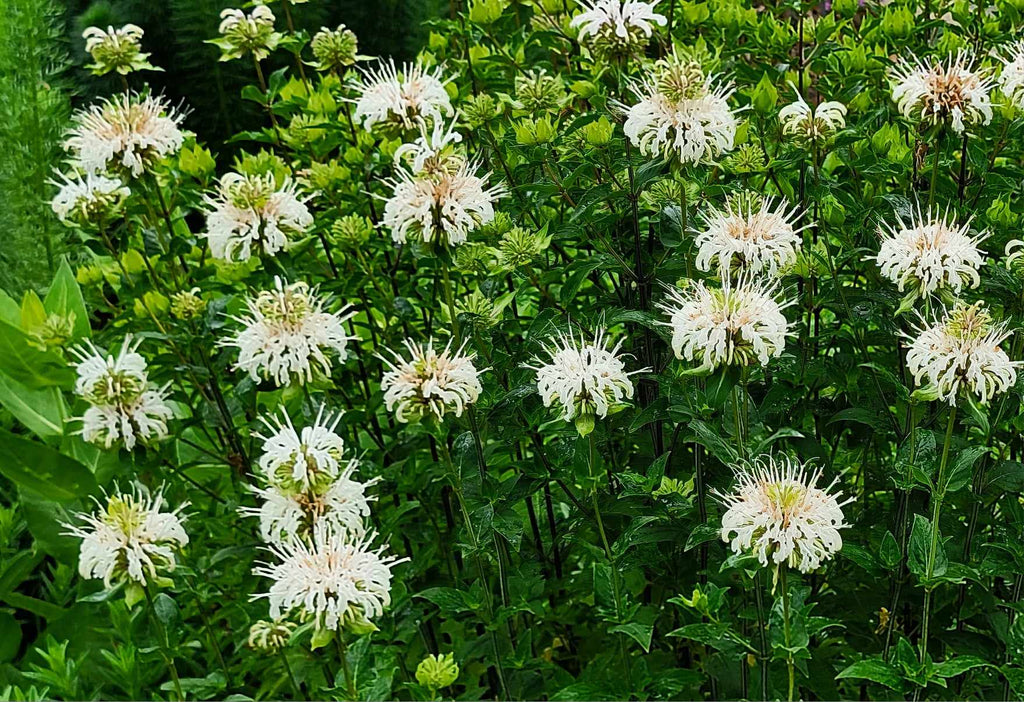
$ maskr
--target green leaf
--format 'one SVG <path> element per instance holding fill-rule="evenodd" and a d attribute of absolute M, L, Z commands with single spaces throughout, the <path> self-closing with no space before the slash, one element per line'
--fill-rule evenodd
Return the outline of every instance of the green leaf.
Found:
<path fill-rule="evenodd" d="M 975 446 L 966 448 L 959 452 L 952 466 L 945 484 L 942 488 L 949 493 L 957 492 L 971 481 L 973 465 L 988 452 L 985 446 Z"/>
<path fill-rule="evenodd" d="M 899 545 L 891 532 L 887 530 L 883 538 L 879 551 L 879 558 L 883 565 L 890 570 L 896 568 L 899 564 L 901 560 L 901 553 Z"/>
<path fill-rule="evenodd" d="M 91 495 L 98 489 L 93 474 L 79 462 L 41 443 L 4 431 L 0 429 L 0 474 L 22 487 L 46 499 L 64 502 Z"/>
<path fill-rule="evenodd" d="M 740 459 L 734 448 L 722 438 L 721 434 L 713 429 L 707 422 L 699 419 L 690 421 L 689 426 L 695 435 L 695 440 L 707 449 L 713 456 L 726 465 L 733 465 Z"/>
<path fill-rule="evenodd" d="M 931 544 L 931 523 L 929 519 L 919 514 L 915 514 L 908 556 L 908 562 L 910 571 L 921 579 L 925 579 L 927 575 L 927 565 Z M 940 577 L 945 573 L 948 566 L 948 561 L 940 534 L 936 551 L 935 562 L 933 568 L 932 577 Z"/>
<path fill-rule="evenodd" d="M 17 382 L 34 389 L 55 386 L 70 387 L 74 382 L 75 374 L 70 365 L 54 352 L 41 350 L 32 344 L 29 338 L 23 331 L 8 323 L 0 321 L 0 373 L 5 374 Z"/>
<path fill-rule="evenodd" d="M 73 332 L 75 340 L 89 337 L 91 333 L 88 313 L 82 293 L 73 271 L 65 258 L 54 278 L 43 302 L 43 306 L 48 314 L 55 314 L 68 318 L 73 317 Z"/>
<path fill-rule="evenodd" d="M 933 676 L 944 678 L 955 677 L 969 670 L 981 667 L 987 667 L 992 664 L 976 656 L 965 655 L 955 657 L 947 660 L 935 666 L 932 671 Z"/>
<path fill-rule="evenodd" d="M 21 626 L 15 617 L 8 612 L 0 611 L 0 663 L 5 663 L 14 660 L 20 648 L 22 637 L 22 631 Z"/>
<path fill-rule="evenodd" d="M 867 680 L 881 684 L 896 691 L 901 691 L 903 684 L 902 677 L 895 667 L 877 658 L 869 658 L 857 662 L 846 668 L 836 676 L 837 680 L 850 678 Z"/>
<path fill-rule="evenodd" d="M 648 653 L 650 650 L 654 627 L 650 624 L 644 624 L 637 622 L 630 622 L 609 628 L 609 632 L 626 634 L 635 641 Z"/>
<path fill-rule="evenodd" d="M 0 404 L 8 411 L 23 425 L 42 439 L 60 438 L 63 434 L 67 413 L 67 409 L 61 392 L 58 388 L 30 389 L 0 373 Z"/>
<path fill-rule="evenodd" d="M 162 592 L 154 596 L 153 603 L 154 612 L 165 627 L 170 628 L 174 626 L 180 619 L 180 614 L 178 606 L 174 599 L 166 593 Z"/>
<path fill-rule="evenodd" d="M 684 551 L 688 551 L 701 544 L 716 540 L 720 536 L 721 532 L 720 528 L 714 525 L 708 524 L 698 524 L 689 535 L 685 546 Z"/>

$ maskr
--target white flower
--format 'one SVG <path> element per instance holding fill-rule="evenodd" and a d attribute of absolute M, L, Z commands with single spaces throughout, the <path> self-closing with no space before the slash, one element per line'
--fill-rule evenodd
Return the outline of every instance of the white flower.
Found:
<path fill-rule="evenodd" d="M 1001 59 L 1004 64 L 1003 69 L 999 77 L 999 85 L 1002 92 L 1017 108 L 1024 108 L 1024 40 L 1015 43 L 1012 47 L 1008 58 Z"/>
<path fill-rule="evenodd" d="M 798 209 L 788 207 L 784 201 L 748 196 L 729 199 L 724 210 L 713 209 L 704 218 L 704 227 L 697 232 L 695 240 L 698 249 L 696 264 L 702 271 L 709 271 L 714 264 L 721 270 L 724 276 L 728 276 L 734 267 L 755 274 L 765 273 L 773 278 L 783 269 L 795 263 L 802 243 L 800 233 L 805 227 L 794 227 Z"/>
<path fill-rule="evenodd" d="M 276 619 L 284 615 L 296 614 L 303 620 L 314 619 L 316 628 L 336 631 L 348 624 L 365 622 L 381 615 L 390 602 L 391 568 L 402 561 L 393 556 L 383 556 L 384 546 L 373 550 L 370 545 L 376 536 L 372 533 L 361 537 L 348 537 L 322 523 L 315 526 L 311 540 L 292 539 L 283 544 L 271 544 L 268 549 L 281 561 L 275 564 L 262 563 L 253 570 L 254 574 L 273 580 L 269 591 L 255 597 L 269 599 L 271 616 Z"/>
<path fill-rule="evenodd" d="M 978 244 L 986 235 L 971 236 L 969 219 L 963 226 L 958 226 L 948 212 L 940 217 L 936 212 L 924 217 L 919 208 L 908 221 L 899 220 L 895 227 L 885 223 L 879 233 L 883 239 L 878 253 L 874 258 L 884 276 L 897 285 L 899 291 L 903 292 L 908 286 L 920 295 L 930 294 L 944 287 L 958 293 L 966 284 L 975 287 L 981 282 L 978 271 L 985 261 Z"/>
<path fill-rule="evenodd" d="M 633 106 L 619 106 L 627 117 L 623 129 L 630 142 L 650 157 L 676 157 L 683 163 L 696 163 L 732 149 L 738 122 L 727 101 L 734 89 L 729 85 L 716 85 L 714 76 L 705 74 L 697 62 L 675 56 L 657 62 L 651 75 L 630 85 L 637 101 Z"/>
<path fill-rule="evenodd" d="M 459 245 L 467 240 L 469 232 L 494 220 L 494 202 L 505 194 L 505 188 L 500 185 L 487 188 L 486 176 L 481 178 L 474 174 L 478 167 L 475 162 L 463 162 L 455 169 L 416 177 L 405 169 L 398 169 L 398 178 L 386 181 L 393 189 L 393 195 L 386 201 L 382 223 L 391 230 L 393 240 L 397 243 L 405 243 L 410 235 L 427 243 L 436 242 L 441 245 Z"/>
<path fill-rule="evenodd" d="M 259 517 L 261 538 L 268 543 L 282 544 L 293 537 L 306 537 L 315 525 L 325 523 L 338 532 L 358 537 L 365 533 L 364 519 L 370 515 L 369 503 L 373 498 L 366 494 L 366 488 L 377 481 L 357 482 L 351 478 L 357 462 L 351 461 L 346 469 L 336 478 L 307 491 L 290 490 L 276 485 L 252 489 L 263 501 L 257 508 L 242 508 L 242 514 Z"/>
<path fill-rule="evenodd" d="M 376 68 L 363 70 L 363 80 L 358 88 L 359 96 L 355 101 L 355 119 L 368 131 L 377 123 L 392 123 L 407 129 L 415 128 L 417 120 L 440 120 L 445 116 L 451 117 L 455 114 L 445 86 L 440 67 L 430 71 L 420 63 L 403 65 L 400 73 L 393 60 L 380 63 Z"/>
<path fill-rule="evenodd" d="M 316 488 L 319 484 L 338 478 L 345 469 L 344 460 L 345 442 L 335 431 L 342 415 L 325 415 L 322 406 L 313 424 L 302 428 L 301 433 L 297 432 L 286 410 L 282 410 L 279 417 L 262 420 L 272 433 L 268 436 L 256 435 L 263 440 L 262 453 L 258 463 L 266 479 L 272 484 L 304 491 Z M 347 463 L 347 467 L 353 467 L 353 461 Z"/>
<path fill-rule="evenodd" d="M 394 351 L 389 351 L 395 360 L 380 356 L 387 368 L 380 382 L 387 411 L 394 411 L 399 422 L 417 421 L 428 414 L 440 422 L 448 411 L 453 411 L 458 418 L 467 406 L 476 402 L 482 390 L 478 371 L 472 362 L 476 354 L 464 354 L 465 343 L 453 354 L 450 341 L 439 354 L 434 347 L 432 339 L 425 345 L 406 339 L 404 345 L 409 354 L 407 358 Z"/>
<path fill-rule="evenodd" d="M 395 167 L 401 167 L 403 163 L 409 162 L 411 173 L 416 175 L 446 173 L 458 168 L 464 160 L 461 156 L 454 151 L 454 145 L 462 142 L 462 136 L 456 130 L 457 123 L 453 121 L 448 125 L 438 119 L 429 130 L 424 123 L 420 122 L 420 136 L 411 142 L 404 143 L 395 150 L 394 159 Z"/>
<path fill-rule="evenodd" d="M 109 497 L 98 513 L 78 515 L 84 525 L 64 524 L 68 529 L 67 535 L 81 538 L 79 561 L 79 573 L 85 579 L 102 579 L 107 588 L 125 579 L 144 586 L 174 570 L 176 563 L 175 553 L 190 542 L 182 524 L 184 518 L 178 514 L 187 507 L 187 502 L 171 512 L 161 512 L 164 501 L 161 490 L 153 496 L 137 487 L 132 493 L 119 494 Z"/>
<path fill-rule="evenodd" d="M 627 372 L 622 358 L 618 355 L 622 344 L 621 340 L 610 347 L 604 329 L 599 329 L 591 342 L 560 334 L 553 344 L 545 349 L 550 359 L 547 363 L 536 366 L 525 366 L 536 372 L 537 388 L 545 407 L 557 405 L 563 420 L 568 421 L 589 416 L 606 417 L 611 409 L 633 397 L 634 389 L 630 376 L 648 369 Z"/>
<path fill-rule="evenodd" d="M 97 75 L 103 75 L 113 70 L 124 76 L 137 70 L 158 70 L 149 63 L 148 58 L 150 54 L 141 52 L 141 41 L 144 34 L 143 29 L 133 24 L 127 24 L 117 29 L 110 25 L 105 31 L 99 27 L 93 26 L 86 29 L 82 35 L 86 41 L 85 50 L 92 56 L 94 63 L 88 67 Z"/>
<path fill-rule="evenodd" d="M 653 10 L 659 1 L 647 2 L 640 0 L 579 0 L 583 11 L 571 20 L 570 26 L 579 30 L 578 37 L 581 43 L 588 43 L 600 50 L 605 51 L 627 53 L 646 44 L 653 33 L 653 24 L 667 26 L 667 19 Z"/>
<path fill-rule="evenodd" d="M 907 366 L 919 386 L 927 385 L 937 393 L 937 398 L 954 405 L 961 389 L 973 392 L 983 404 L 996 395 L 1010 389 L 1016 383 L 1016 368 L 1020 363 L 1012 361 L 1000 345 L 1010 334 L 1003 325 L 993 324 L 990 313 L 979 302 L 969 307 L 959 302 L 953 310 L 945 313 L 941 320 L 929 326 L 923 321 L 916 337 L 912 337 L 907 353 Z"/>
<path fill-rule="evenodd" d="M 206 215 L 207 230 L 203 235 L 208 239 L 213 257 L 230 261 L 247 261 L 255 249 L 271 256 L 288 247 L 290 238 L 305 233 L 313 224 L 313 218 L 303 200 L 298 197 L 296 185 L 287 177 L 279 188 L 273 174 L 255 175 L 229 173 L 221 179 L 216 196 L 204 196 L 208 208 Z"/>
<path fill-rule="evenodd" d="M 260 292 L 256 297 L 247 300 L 248 315 L 236 319 L 246 327 L 233 339 L 223 340 L 220 344 L 239 348 L 239 359 L 234 368 L 248 373 L 254 381 L 261 376 L 272 379 L 281 387 L 293 380 L 301 384 L 312 381 L 315 371 L 327 375 L 331 372 L 331 363 L 324 351 L 334 349 L 341 359 L 345 359 L 348 342 L 354 338 L 345 333 L 342 324 L 357 313 L 347 304 L 335 313 L 323 311 L 323 300 L 304 281 L 286 285 L 276 276 L 275 289 Z"/>
<path fill-rule="evenodd" d="M 842 103 L 834 101 L 827 101 L 820 103 L 813 108 L 805 102 L 801 95 L 797 92 L 796 101 L 782 108 L 779 114 L 779 118 L 783 128 L 783 133 L 811 142 L 817 141 L 828 137 L 844 128 L 846 124 L 845 116 L 848 110 Z"/>
<path fill-rule="evenodd" d="M 809 475 L 806 468 L 797 461 L 786 456 L 775 458 L 765 455 L 737 469 L 737 485 L 729 494 L 715 493 L 727 509 L 722 518 L 721 536 L 736 554 L 753 553 L 763 566 L 785 564 L 806 573 L 816 569 L 842 548 L 842 541 L 839 530 L 847 527 L 842 510 L 853 498 L 839 503 L 840 493 L 829 494 L 836 481 L 823 490 L 816 486 L 821 474 L 820 469 Z"/>
<path fill-rule="evenodd" d="M 791 303 L 777 303 L 775 285 L 771 282 L 741 279 L 735 283 L 726 278 L 721 288 L 710 288 L 701 280 L 685 290 L 669 289 L 669 300 L 658 305 L 671 318 L 667 324 L 672 330 L 671 346 L 677 358 L 700 362 L 702 368 L 709 370 L 721 365 L 748 365 L 757 362 L 763 366 L 773 357 L 782 356 L 790 325 L 781 311 Z"/>
<path fill-rule="evenodd" d="M 222 20 L 219 26 L 221 37 L 210 41 L 222 49 L 221 61 L 241 58 L 251 53 L 257 61 L 264 59 L 276 48 L 281 39 L 281 35 L 274 31 L 275 16 L 268 6 L 258 3 L 249 15 L 238 9 L 226 8 L 221 13 Z"/>
<path fill-rule="evenodd" d="M 134 93 L 123 93 L 79 112 L 73 117 L 74 125 L 65 144 L 79 164 L 88 172 L 99 173 L 109 169 L 124 168 L 134 177 L 139 177 L 159 160 L 175 153 L 181 148 L 184 138 L 180 125 L 184 118 L 182 113 L 169 107 L 163 98 L 148 94 L 144 96 Z"/>
<path fill-rule="evenodd" d="M 274 652 L 282 648 L 289 642 L 296 625 L 285 620 L 259 620 L 249 627 L 248 647 L 256 650 Z"/>
<path fill-rule="evenodd" d="M 146 441 L 163 439 L 167 434 L 167 421 L 173 417 L 173 412 L 166 402 L 166 391 L 169 384 L 160 389 L 149 384 L 146 361 L 137 351 L 140 342 L 133 342 L 129 336 L 124 339 L 120 352 L 116 357 L 99 351 L 91 342 L 71 351 L 78 359 L 75 392 L 91 404 L 81 419 L 83 439 L 109 448 L 121 440 L 129 451 L 134 448 L 137 438 Z"/>
<path fill-rule="evenodd" d="M 1004 249 L 1004 254 L 1006 258 L 1004 264 L 1007 269 L 1011 270 L 1015 261 L 1024 257 L 1024 240 L 1016 239 L 1008 241 Z"/>
<path fill-rule="evenodd" d="M 72 177 L 62 173 L 58 175 L 62 182 L 53 181 L 59 188 L 58 192 L 51 201 L 51 209 L 63 223 L 74 223 L 82 226 L 97 222 L 117 210 L 125 198 L 130 195 L 130 191 L 120 180 L 93 173 L 76 174 Z"/>
<path fill-rule="evenodd" d="M 943 62 L 926 64 L 918 60 L 904 61 L 891 71 L 892 98 L 900 111 L 906 118 L 936 124 L 951 120 L 953 130 L 959 134 L 963 132 L 966 125 L 987 124 L 991 121 L 993 114 L 989 91 L 992 86 L 992 78 L 982 71 L 974 71 L 972 61 L 962 51 Z"/>

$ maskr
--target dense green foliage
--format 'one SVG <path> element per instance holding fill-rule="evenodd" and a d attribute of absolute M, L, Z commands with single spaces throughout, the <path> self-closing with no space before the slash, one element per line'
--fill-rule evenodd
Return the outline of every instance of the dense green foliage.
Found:
<path fill-rule="evenodd" d="M 367 130 L 357 111 L 372 61 L 318 66 L 308 39 L 322 24 L 355 28 L 361 54 L 402 54 L 401 32 L 362 33 L 420 7 L 418 3 L 282 4 L 265 56 L 215 45 L 221 0 L 94 4 L 76 11 L 78 28 L 139 23 L 156 71 L 85 78 L 89 58 L 76 49 L 80 84 L 100 95 L 152 84 L 191 108 L 184 142 L 138 171 L 110 168 L 130 191 L 122 203 L 62 227 L 32 193 L 64 157 L 55 134 L 67 128 L 67 99 L 37 90 L 45 75 L 64 75 L 54 27 L 39 0 L 0 0 L 8 15 L 23 6 L 37 48 L 13 80 L 0 83 L 0 135 L 25 148 L 0 158 L 0 183 L 11 203 L 0 219 L 26 245 L 51 247 L 53 276 L 44 293 L 0 298 L 0 698 L 123 699 L 1001 699 L 1024 696 L 1024 476 L 1020 382 L 1014 368 L 1024 349 L 1024 266 L 1003 253 L 1021 235 L 1024 123 L 1014 97 L 986 84 L 994 114 L 967 110 L 962 132 L 944 102 L 935 120 L 893 102 L 900 58 L 947 63 L 961 51 L 995 81 L 1024 22 L 1020 3 L 915 2 L 751 5 L 743 0 L 660 1 L 666 22 L 614 54 L 579 32 L 572 0 L 478 0 L 427 22 L 417 61 L 444 77 L 462 141 L 439 150 L 432 175 L 410 174 L 398 150 L 421 136 L 418 123 L 384 120 Z M 349 618 L 338 632 L 297 608 L 277 646 L 250 639 L 250 626 L 267 619 L 269 580 L 252 569 L 282 556 L 266 550 L 258 519 L 238 513 L 258 506 L 267 419 L 286 413 L 301 431 L 323 410 L 342 413 L 336 430 L 368 489 L 375 542 L 397 557 L 383 613 Z M 749 340 L 722 364 L 674 352 L 673 296 L 740 286 L 754 279 L 749 247 L 722 271 L 701 264 L 698 240 L 725 205 L 757 211 L 769 196 L 791 208 L 798 250 L 766 287 L 784 306 L 789 338 L 759 359 Z M 763 454 L 800 461 L 840 503 L 845 524 L 816 567 L 758 562 L 756 549 L 731 548 L 721 526 L 739 466 Z M 314 285 L 330 314 L 352 307 L 346 351 L 305 381 L 245 373 L 234 340 L 249 323 L 246 304 L 277 281 Z M 117 561 L 111 584 L 79 571 L 81 539 L 66 532 L 134 483 L 164 494 L 167 512 L 183 505 L 188 544 L 141 588 Z M 702 75 L 726 76 L 736 130 L 720 148 L 683 164 L 675 153 L 654 156 L 623 129 L 642 77 L 663 77 L 672 65 L 690 77 L 660 90 L 706 97 Z M 174 417 L 147 442 L 86 442 L 82 422 L 100 390 L 75 388 L 86 339 L 115 356 L 128 334 L 139 342 L 153 388 L 165 388 Z M 313 219 L 285 232 L 288 246 L 268 252 L 262 218 L 249 260 L 223 260 L 210 214 L 230 172 L 263 179 L 275 193 L 295 184 Z M 878 266 L 879 242 L 934 204 L 986 258 L 922 293 L 913 275 L 901 290 Z M 397 415 L 381 381 L 406 339 L 472 353 L 482 390 L 435 418 L 417 396 L 410 416 Z M 565 418 L 536 381 L 554 343 L 592 343 L 603 328 L 616 346 L 630 389 L 603 412 L 592 384 Z M 406 238 L 395 233 L 396 190 L 404 181 L 451 183 L 455 163 L 504 188 L 492 215 L 476 214 L 465 243 L 438 233 L 448 212 L 434 203 Z M 932 388 L 907 352 L 949 310 L 965 345 L 993 342 L 962 365 L 1003 362 L 1006 383 L 955 368 Z M 809 133 L 779 112 L 802 96 L 810 105 L 841 101 L 845 118 Z M 803 488 L 767 485 L 765 519 L 788 523 Z M 4 25 L 0 50 L 13 57 L 15 40 Z M 288 31 L 281 8 L 294 14 L 297 32 Z M 260 218 L 267 200 L 244 203 Z M 962 328 L 976 313 L 983 332 Z"/>

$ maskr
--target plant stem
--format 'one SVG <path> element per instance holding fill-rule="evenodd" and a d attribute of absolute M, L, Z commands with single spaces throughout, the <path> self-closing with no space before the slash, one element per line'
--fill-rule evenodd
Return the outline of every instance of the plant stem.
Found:
<path fill-rule="evenodd" d="M 930 214 L 934 201 L 937 185 L 940 157 L 941 157 L 940 150 L 942 131 L 940 130 L 936 135 L 933 147 L 934 154 L 928 199 L 928 212 Z"/>
<path fill-rule="evenodd" d="M 355 683 L 352 674 L 347 658 L 347 649 L 342 632 L 339 630 L 334 637 L 346 684 L 348 699 L 353 701 L 357 700 Z"/>
<path fill-rule="evenodd" d="M 179 675 L 173 657 L 170 652 L 168 635 L 163 623 L 155 610 L 154 600 L 148 583 L 143 585 L 144 592 L 149 608 L 151 618 L 157 629 L 160 649 L 171 675 L 175 690 L 179 700 L 184 701 L 185 697 L 182 690 Z"/>
<path fill-rule="evenodd" d="M 305 694 L 302 686 L 298 683 L 291 666 L 284 648 L 278 650 L 285 668 L 285 669 L 296 697 L 301 699 L 308 700 L 308 695 Z"/>
<path fill-rule="evenodd" d="M 950 409 L 948 419 L 943 451 L 932 500 L 931 536 L 925 571 L 925 590 L 922 617 L 922 631 L 920 641 L 920 662 L 925 663 L 927 656 L 931 603 L 934 586 L 931 582 L 933 576 L 939 543 L 939 522 L 942 504 L 944 498 L 946 471 L 957 411 L 955 405 Z M 915 697 L 921 692 L 919 687 Z"/>
<path fill-rule="evenodd" d="M 453 286 L 452 285 L 448 268 L 448 264 L 445 260 L 441 267 L 444 292 L 447 306 L 450 314 L 453 333 L 453 337 L 455 338 L 456 344 L 461 345 L 462 341 L 454 300 Z"/>
<path fill-rule="evenodd" d="M 779 565 L 781 593 L 783 608 L 783 617 L 784 639 L 786 650 L 786 657 L 788 681 L 788 689 L 787 698 L 788 702 L 793 702 L 795 682 L 795 673 L 794 662 L 791 650 L 790 605 L 787 577 L 787 571 L 784 565 Z"/>
<path fill-rule="evenodd" d="M 754 589 L 757 614 L 757 626 L 759 634 L 760 645 L 761 701 L 766 702 L 769 698 L 769 659 L 766 632 L 766 622 L 764 608 L 764 591 L 760 582 L 762 575 L 760 570 L 755 573 Z"/>

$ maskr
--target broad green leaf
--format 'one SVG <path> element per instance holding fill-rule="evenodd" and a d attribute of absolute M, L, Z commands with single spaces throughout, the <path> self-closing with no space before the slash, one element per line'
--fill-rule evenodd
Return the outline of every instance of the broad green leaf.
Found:
<path fill-rule="evenodd" d="M 22 631 L 21 626 L 15 617 L 8 612 L 0 611 L 0 663 L 5 663 L 14 659 L 19 650 L 22 638 Z"/>
<path fill-rule="evenodd" d="M 58 388 L 30 389 L 0 373 L 0 404 L 22 424 L 42 439 L 56 438 L 63 435 L 67 414 L 67 408 L 61 392 Z"/>
<path fill-rule="evenodd" d="M 5 374 L 17 382 L 34 389 L 55 386 L 70 387 L 74 381 L 75 373 L 67 362 L 54 352 L 41 350 L 32 344 L 29 338 L 23 331 L 8 323 L 0 321 L 0 373 Z"/>
<path fill-rule="evenodd" d="M 887 568 L 891 570 L 898 566 L 901 560 L 901 554 L 899 545 L 891 532 L 887 530 L 883 538 L 879 551 L 879 558 L 882 564 Z"/>
<path fill-rule="evenodd" d="M 24 294 L 20 309 L 20 328 L 24 331 L 31 333 L 34 330 L 40 327 L 45 323 L 47 316 L 43 303 L 35 292 L 30 290 Z"/>
<path fill-rule="evenodd" d="M 89 337 L 91 332 L 88 313 L 81 290 L 75 276 L 68 262 L 64 260 L 54 278 L 43 302 L 46 313 L 59 315 L 63 317 L 73 316 L 73 330 L 75 340 Z"/>
<path fill-rule="evenodd" d="M 64 502 L 87 496 L 94 493 L 97 487 L 93 474 L 81 463 L 43 444 L 0 429 L 0 473 L 21 487 L 49 500 Z"/>
<path fill-rule="evenodd" d="M 951 493 L 958 491 L 972 480 L 973 467 L 978 460 L 987 453 L 987 448 L 983 446 L 974 446 L 966 448 L 959 452 L 951 468 L 944 488 L 946 492 Z"/>
<path fill-rule="evenodd" d="M 837 675 L 835 679 L 860 679 L 867 680 L 881 684 L 891 689 L 898 691 L 902 689 L 903 683 L 902 677 L 895 667 L 879 659 L 869 658 L 857 662 L 849 666 Z"/>
<path fill-rule="evenodd" d="M 933 676 L 944 678 L 954 677 L 974 668 L 985 667 L 990 666 L 990 663 L 976 656 L 964 655 L 949 659 L 935 666 L 932 672 Z"/>
<path fill-rule="evenodd" d="M 649 652 L 653 635 L 654 626 L 650 624 L 643 624 L 639 622 L 629 622 L 624 624 L 614 626 L 609 629 L 609 633 L 621 633 L 626 635 L 633 639 L 644 649 L 645 653 Z"/>

